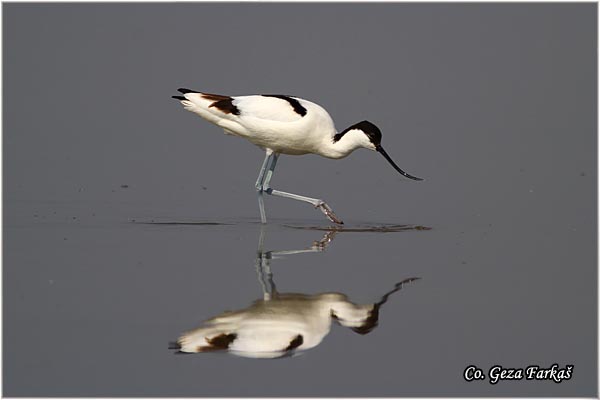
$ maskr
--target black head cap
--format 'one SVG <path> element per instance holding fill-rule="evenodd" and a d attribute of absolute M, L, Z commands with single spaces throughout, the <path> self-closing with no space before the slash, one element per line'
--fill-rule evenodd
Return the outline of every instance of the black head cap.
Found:
<path fill-rule="evenodd" d="M 374 150 L 378 152 L 401 174 L 409 179 L 418 180 L 422 180 L 422 179 L 411 175 L 399 168 L 383 148 L 381 145 L 382 134 L 378 127 L 369 121 L 364 120 L 351 126 L 333 137 L 333 142 L 335 143 L 343 137 L 347 132 L 355 129 L 363 132 L 374 146 Z"/>
<path fill-rule="evenodd" d="M 339 133 L 334 136 L 334 143 L 341 139 L 345 133 L 351 130 L 357 129 L 363 131 L 374 145 L 377 147 L 380 146 L 382 136 L 381 132 L 377 126 L 372 123 L 368 121 L 364 120 L 349 127 L 343 131 Z"/>

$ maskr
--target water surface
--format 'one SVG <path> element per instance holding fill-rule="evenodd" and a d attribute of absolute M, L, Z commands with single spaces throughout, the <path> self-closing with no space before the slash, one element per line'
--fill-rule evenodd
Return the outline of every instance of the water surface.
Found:
<path fill-rule="evenodd" d="M 3 6 L 3 162 L 3 396 L 395 396 L 597 396 L 597 100 L 597 4 L 266 4 L 10 4 Z M 347 224 L 334 228 L 316 209 L 290 200 L 265 198 L 268 223 L 260 251 L 261 230 L 254 184 L 265 153 L 184 111 L 171 97 L 179 86 L 221 94 L 285 93 L 313 100 L 328 109 L 340 130 L 366 118 L 381 128 L 383 147 L 402 168 L 426 180 L 407 181 L 376 153 L 363 149 L 340 161 L 313 156 L 281 157 L 271 184 L 274 188 L 324 199 Z M 254 359 L 221 351 L 181 356 L 168 346 L 183 333 L 228 310 L 242 310 L 268 293 L 342 293 L 356 305 L 375 304 L 400 281 L 420 277 L 388 297 L 375 328 L 363 335 L 335 322 L 319 344 L 293 357 Z M 573 379 L 559 384 L 547 381 L 464 382 L 463 372 L 467 366 L 524 368 L 533 364 L 547 366 L 574 364 Z M 257 254 L 264 270 L 257 276 Z"/>

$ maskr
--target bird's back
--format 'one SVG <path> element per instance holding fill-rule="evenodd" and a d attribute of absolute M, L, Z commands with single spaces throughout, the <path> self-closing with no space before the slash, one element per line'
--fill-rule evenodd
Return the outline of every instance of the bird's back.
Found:
<path fill-rule="evenodd" d="M 324 140 L 332 140 L 335 130 L 333 122 L 329 115 L 323 108 L 316 104 L 300 98 L 282 95 L 265 95 L 227 96 L 196 92 L 180 89 L 184 96 L 178 98 L 186 109 L 219 126 L 228 133 L 243 137 L 261 147 L 270 149 L 278 153 L 289 154 L 296 154 L 316 153 Z"/>

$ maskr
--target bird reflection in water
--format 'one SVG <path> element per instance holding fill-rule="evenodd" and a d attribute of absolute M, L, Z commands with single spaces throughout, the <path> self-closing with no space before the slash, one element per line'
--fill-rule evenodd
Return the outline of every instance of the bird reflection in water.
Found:
<path fill-rule="evenodd" d="M 310 349 L 318 345 L 329 332 L 333 321 L 360 334 L 368 334 L 378 325 L 380 307 L 388 300 L 390 295 L 400 290 L 404 285 L 420 278 L 409 278 L 398 283 L 377 302 L 369 304 L 355 304 L 343 293 L 324 293 L 313 295 L 297 293 L 278 293 L 274 282 L 270 264 L 272 259 L 295 254 L 324 251 L 335 236 L 336 231 L 328 231 L 320 241 L 315 242 L 308 249 L 281 251 L 263 251 L 265 227 L 261 229 L 256 261 L 257 272 L 263 291 L 263 299 L 256 300 L 253 304 L 242 310 L 226 312 L 208 320 L 200 327 L 185 333 L 170 348 L 177 349 L 179 353 L 197 353 L 217 351 L 227 351 L 238 356 L 254 358 L 277 358 L 291 356 L 298 352 Z"/>

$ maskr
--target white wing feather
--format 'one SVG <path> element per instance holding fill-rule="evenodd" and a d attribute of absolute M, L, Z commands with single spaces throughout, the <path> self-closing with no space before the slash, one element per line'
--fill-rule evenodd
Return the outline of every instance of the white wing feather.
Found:
<path fill-rule="evenodd" d="M 288 101 L 274 97 L 268 97 L 257 95 L 253 95 L 249 96 L 239 96 L 233 97 L 233 103 L 240 111 L 242 116 L 250 116 L 260 119 L 281 122 L 293 122 L 302 118 L 302 115 L 295 112 L 292 106 Z"/>

